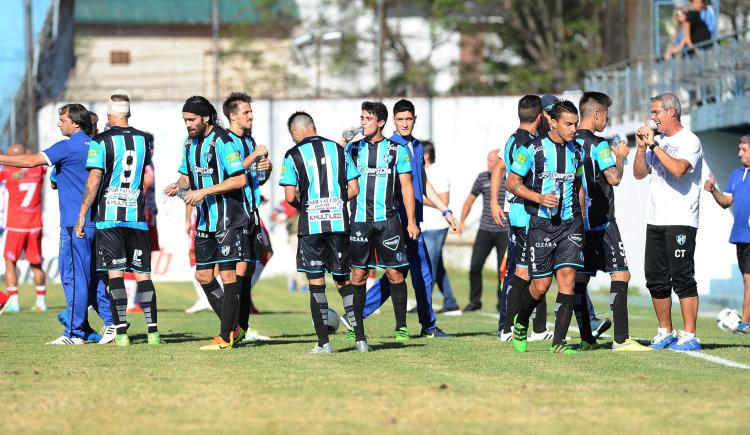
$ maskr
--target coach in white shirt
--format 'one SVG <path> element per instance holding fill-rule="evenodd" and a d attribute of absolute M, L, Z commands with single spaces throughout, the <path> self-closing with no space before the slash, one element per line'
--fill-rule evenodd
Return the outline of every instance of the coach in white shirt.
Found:
<path fill-rule="evenodd" d="M 646 125 L 640 127 L 636 133 L 637 148 L 633 171 L 634 177 L 639 180 L 650 175 L 649 197 L 646 206 L 646 220 L 647 226 L 645 260 L 645 277 L 659 324 L 658 331 L 651 344 L 651 348 L 685 351 L 701 350 L 700 343 L 695 334 L 699 302 L 694 272 L 695 239 L 697 234 L 701 172 L 703 156 L 699 138 L 680 123 L 681 109 L 679 100 L 674 94 L 667 93 L 651 98 L 650 115 L 660 133 L 656 138 L 652 129 Z M 676 332 L 672 329 L 671 308 L 671 295 L 672 289 L 679 298 L 684 323 L 683 330 Z"/>

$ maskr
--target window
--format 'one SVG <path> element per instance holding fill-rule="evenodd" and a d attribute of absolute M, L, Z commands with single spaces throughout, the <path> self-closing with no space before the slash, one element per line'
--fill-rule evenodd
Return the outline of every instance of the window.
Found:
<path fill-rule="evenodd" d="M 111 51 L 110 56 L 110 63 L 113 65 L 128 65 L 130 62 L 130 51 Z"/>

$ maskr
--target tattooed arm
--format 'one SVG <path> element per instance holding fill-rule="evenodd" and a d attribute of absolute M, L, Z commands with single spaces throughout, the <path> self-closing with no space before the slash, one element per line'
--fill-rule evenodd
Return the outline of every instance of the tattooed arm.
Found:
<path fill-rule="evenodd" d="M 78 220 L 75 229 L 77 237 L 81 238 L 85 237 L 84 228 L 86 220 L 85 218 L 98 193 L 103 173 L 100 169 L 91 169 L 83 192 L 82 201 L 80 208 Z"/>

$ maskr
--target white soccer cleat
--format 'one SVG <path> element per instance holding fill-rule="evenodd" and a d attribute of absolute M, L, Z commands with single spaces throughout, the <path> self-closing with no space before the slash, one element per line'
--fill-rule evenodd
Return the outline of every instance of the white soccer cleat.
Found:
<path fill-rule="evenodd" d="M 194 305 L 190 307 L 185 310 L 185 313 L 190 314 L 192 314 L 207 310 L 211 310 L 212 309 L 207 299 L 198 299 L 200 300 L 196 301 Z"/>
<path fill-rule="evenodd" d="M 501 332 L 497 335 L 497 339 L 502 342 L 508 342 L 512 340 L 513 334 L 512 329 L 509 333 Z"/>
<path fill-rule="evenodd" d="M 68 337 L 63 335 L 52 341 L 45 343 L 48 345 L 84 345 L 84 340 L 80 338 L 76 337 Z"/>
<path fill-rule="evenodd" d="M 246 331 L 246 333 L 245 338 L 241 341 L 246 342 L 269 341 L 272 339 L 268 336 L 260 335 L 257 330 L 251 328 Z"/>
<path fill-rule="evenodd" d="M 109 344 L 115 339 L 116 335 L 116 328 L 113 324 L 108 326 L 105 326 L 100 329 L 100 334 L 102 337 L 98 344 Z"/>
<path fill-rule="evenodd" d="M 527 340 L 531 342 L 537 341 L 552 340 L 553 336 L 553 332 L 548 330 L 539 333 L 535 332 L 532 332 L 529 336 Z"/>

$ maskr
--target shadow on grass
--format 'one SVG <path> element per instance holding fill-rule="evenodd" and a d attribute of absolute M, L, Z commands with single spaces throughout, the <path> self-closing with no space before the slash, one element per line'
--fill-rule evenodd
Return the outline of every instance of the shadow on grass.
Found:
<path fill-rule="evenodd" d="M 427 345 L 420 343 L 410 343 L 391 342 L 387 343 L 371 344 L 370 348 L 374 351 L 387 350 L 396 349 L 406 349 L 410 347 L 422 347 Z M 356 348 L 352 347 L 348 347 L 340 350 L 336 350 L 337 353 L 355 352 Z"/>
<path fill-rule="evenodd" d="M 187 342 L 204 341 L 209 341 L 212 337 L 201 334 L 179 333 L 161 333 L 160 337 L 163 342 L 167 344 L 174 344 Z M 147 341 L 147 334 L 136 334 L 130 336 L 131 341 Z"/>
<path fill-rule="evenodd" d="M 458 338 L 462 337 L 483 336 L 487 336 L 496 337 L 497 333 L 498 332 L 495 331 L 491 332 L 467 332 L 453 333 L 447 332 L 453 337 Z M 437 338 L 434 340 L 440 340 L 443 338 Z"/>
<path fill-rule="evenodd" d="M 750 349 L 750 345 L 744 344 L 717 343 L 701 343 L 702 350 L 711 350 L 728 348 L 745 349 Z"/>
<path fill-rule="evenodd" d="M 271 345 L 299 344 L 308 343 L 312 344 L 316 341 L 311 339 L 303 340 L 280 340 L 272 339 L 270 340 L 259 341 L 251 342 L 242 342 L 235 345 L 235 347 L 251 347 Z"/>

